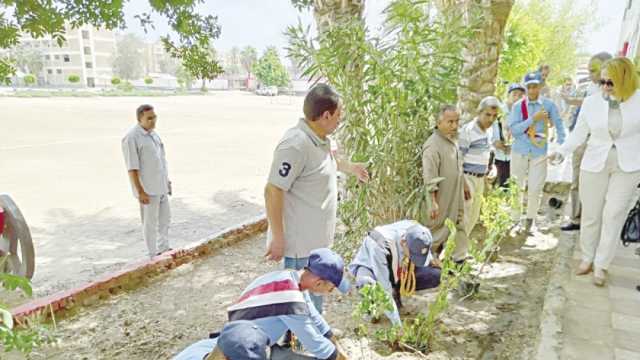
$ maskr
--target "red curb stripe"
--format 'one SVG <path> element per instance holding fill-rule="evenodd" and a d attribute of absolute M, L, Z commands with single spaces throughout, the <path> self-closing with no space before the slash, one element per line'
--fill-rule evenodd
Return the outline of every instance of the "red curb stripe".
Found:
<path fill-rule="evenodd" d="M 124 268 L 101 276 L 91 282 L 69 290 L 64 290 L 48 296 L 32 300 L 31 302 L 16 307 L 11 310 L 14 320 L 18 324 L 22 324 L 22 320 L 27 316 L 41 312 L 49 316 L 51 311 L 56 313 L 70 309 L 78 305 L 82 305 L 83 300 L 97 297 L 101 299 L 110 296 L 125 285 L 135 280 L 143 280 L 147 274 L 164 272 L 199 258 L 209 256 L 213 250 L 220 249 L 252 236 L 259 232 L 266 230 L 267 222 L 265 216 L 259 216 L 237 226 L 227 228 L 183 249 L 175 249 L 147 260 L 140 261 L 125 265 Z"/>

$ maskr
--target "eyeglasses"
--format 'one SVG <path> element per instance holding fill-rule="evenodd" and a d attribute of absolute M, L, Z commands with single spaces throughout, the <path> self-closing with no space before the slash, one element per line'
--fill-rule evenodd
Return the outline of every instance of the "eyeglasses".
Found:
<path fill-rule="evenodd" d="M 614 82 L 610 79 L 606 80 L 605 79 L 601 79 L 599 82 L 601 86 L 607 86 L 612 87 L 614 86 Z"/>

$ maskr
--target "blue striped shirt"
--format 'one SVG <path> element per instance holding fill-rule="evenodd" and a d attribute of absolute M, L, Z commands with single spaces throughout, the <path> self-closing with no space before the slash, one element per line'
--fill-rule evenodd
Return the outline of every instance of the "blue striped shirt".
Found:
<path fill-rule="evenodd" d="M 458 141 L 460 150 L 463 155 L 463 171 L 478 174 L 483 174 L 487 173 L 490 158 L 490 154 L 492 147 L 493 130 L 491 127 L 485 130 L 481 129 L 477 122 L 477 117 L 463 126 L 459 131 Z"/>

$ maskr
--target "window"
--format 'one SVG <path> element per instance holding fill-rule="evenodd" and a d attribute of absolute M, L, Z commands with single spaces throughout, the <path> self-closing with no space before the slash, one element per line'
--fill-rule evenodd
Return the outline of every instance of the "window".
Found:
<path fill-rule="evenodd" d="M 47 61 L 51 59 L 51 56 L 49 55 L 45 55 L 45 60 L 47 60 Z"/>
<path fill-rule="evenodd" d="M 87 30 L 82 30 L 82 38 L 86 40 L 90 39 L 89 38 L 89 31 Z"/>
<path fill-rule="evenodd" d="M 91 53 L 91 48 L 89 47 L 84 47 L 84 54 L 86 55 L 90 55 Z"/>
<path fill-rule="evenodd" d="M 47 72 L 49 75 L 53 74 L 53 70 L 52 69 L 48 69 Z"/>
<path fill-rule="evenodd" d="M 57 69 L 56 72 L 58 74 L 62 74 L 62 69 Z"/>
<path fill-rule="evenodd" d="M 62 57 L 64 58 L 64 62 L 70 62 L 70 56 L 66 54 Z"/>
<path fill-rule="evenodd" d="M 86 61 L 85 66 L 87 69 L 91 69 L 92 68 L 92 64 L 91 62 L 87 62 Z"/>
<path fill-rule="evenodd" d="M 55 60 L 59 60 L 60 58 L 60 56 L 59 55 L 55 55 L 54 58 Z"/>

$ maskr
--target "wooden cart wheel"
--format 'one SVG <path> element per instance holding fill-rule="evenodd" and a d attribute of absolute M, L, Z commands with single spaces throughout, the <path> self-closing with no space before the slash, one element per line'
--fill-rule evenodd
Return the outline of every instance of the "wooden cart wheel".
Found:
<path fill-rule="evenodd" d="M 0 232 L 0 271 L 26 277 L 31 279 L 34 273 L 35 267 L 35 252 L 30 232 L 27 224 L 21 212 L 13 200 L 7 194 L 0 194 L 0 205 L 2 221 L 4 225 Z"/>

